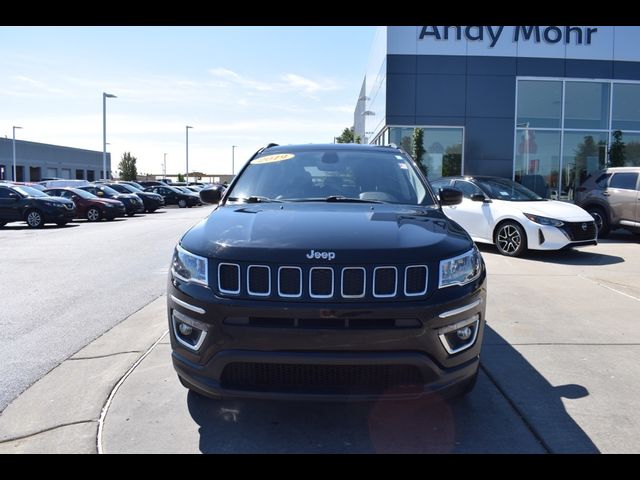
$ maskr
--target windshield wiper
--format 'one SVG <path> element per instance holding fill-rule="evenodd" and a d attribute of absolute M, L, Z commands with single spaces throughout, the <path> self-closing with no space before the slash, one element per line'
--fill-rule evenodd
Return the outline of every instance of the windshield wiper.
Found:
<path fill-rule="evenodd" d="M 232 201 L 238 201 L 246 203 L 269 203 L 273 202 L 278 203 L 282 203 L 282 200 L 273 199 L 263 196 L 251 196 L 249 197 L 230 197 L 229 200 Z"/>
<path fill-rule="evenodd" d="M 378 200 L 361 199 L 359 198 L 347 197 L 339 195 L 334 195 L 326 197 L 318 198 L 320 197 L 312 198 L 300 198 L 292 199 L 289 201 L 302 202 L 334 202 L 357 203 L 374 203 L 381 204 L 386 202 Z"/>

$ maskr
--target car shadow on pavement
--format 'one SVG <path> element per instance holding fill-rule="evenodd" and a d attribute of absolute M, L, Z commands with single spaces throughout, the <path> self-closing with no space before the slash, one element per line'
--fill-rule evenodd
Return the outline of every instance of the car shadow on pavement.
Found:
<path fill-rule="evenodd" d="M 6 231 L 15 230 L 31 230 L 35 231 L 42 230 L 49 230 L 64 229 L 71 228 L 79 226 L 79 224 L 73 223 L 69 223 L 63 226 L 59 226 L 55 224 L 46 224 L 39 228 L 32 228 L 25 224 L 16 223 L 12 224 L 10 223 L 1 228 Z"/>
<path fill-rule="evenodd" d="M 606 238 L 599 239 L 598 241 L 605 244 L 618 243 L 640 243 L 640 235 L 636 235 L 624 229 L 613 230 Z"/>
<path fill-rule="evenodd" d="M 570 249 L 566 250 L 540 251 L 530 250 L 520 257 L 514 258 L 514 260 L 530 260 L 540 262 L 579 266 L 593 266 L 612 265 L 626 262 L 622 257 L 590 251 L 586 251 L 575 249 Z M 494 245 L 482 244 L 477 244 L 480 250 L 484 254 L 494 254 L 501 257 L 497 249 Z"/>
<path fill-rule="evenodd" d="M 597 448 L 568 414 L 563 405 L 562 398 L 581 398 L 589 394 L 584 387 L 577 385 L 553 386 L 513 348 L 487 327 L 483 355 L 483 365 L 476 389 L 465 397 L 447 400 L 435 395 L 426 400 L 414 401 L 389 400 L 374 402 L 335 403 L 246 400 L 242 399 L 212 400 L 191 392 L 187 395 L 187 404 L 190 415 L 199 426 L 199 450 L 204 453 L 493 453 L 598 452 Z"/>

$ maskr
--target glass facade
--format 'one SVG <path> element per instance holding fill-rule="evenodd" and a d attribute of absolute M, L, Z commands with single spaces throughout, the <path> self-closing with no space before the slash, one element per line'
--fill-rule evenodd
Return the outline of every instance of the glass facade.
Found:
<path fill-rule="evenodd" d="M 574 192 L 590 173 L 609 166 L 640 166 L 640 83 L 612 81 L 537 79 L 519 79 L 517 85 L 516 117 L 514 159 L 514 179 L 544 197 L 570 201 L 574 199 Z"/>
<path fill-rule="evenodd" d="M 423 170 L 428 176 L 432 180 L 445 176 L 462 175 L 463 157 L 464 131 L 463 127 L 391 127 L 378 138 L 382 142 L 388 135 L 388 143 L 394 143 L 413 155 L 413 140 L 414 128 L 420 128 L 423 132 L 423 145 L 424 153 L 418 162 Z"/>

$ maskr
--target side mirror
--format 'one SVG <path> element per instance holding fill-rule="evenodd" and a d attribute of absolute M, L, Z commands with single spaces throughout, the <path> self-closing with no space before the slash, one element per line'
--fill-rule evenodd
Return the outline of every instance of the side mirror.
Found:
<path fill-rule="evenodd" d="M 469 198 L 473 201 L 478 202 L 489 203 L 492 201 L 491 200 L 486 198 L 483 194 L 474 194 Z"/>
<path fill-rule="evenodd" d="M 199 192 L 200 199 L 204 202 L 211 204 L 215 204 L 219 203 L 220 199 L 221 199 L 222 195 L 220 191 L 216 189 L 206 189 Z"/>
<path fill-rule="evenodd" d="M 463 195 L 461 191 L 455 188 L 447 187 L 443 187 L 439 191 L 440 202 L 442 206 L 449 206 L 456 205 L 462 203 Z"/>

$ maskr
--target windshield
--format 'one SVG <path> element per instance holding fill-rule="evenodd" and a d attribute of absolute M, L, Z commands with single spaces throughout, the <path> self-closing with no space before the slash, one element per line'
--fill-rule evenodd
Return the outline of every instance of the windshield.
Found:
<path fill-rule="evenodd" d="M 123 184 L 131 187 L 136 191 L 144 191 L 144 187 L 141 185 L 135 182 L 132 182 L 128 184 Z"/>
<path fill-rule="evenodd" d="M 511 201 L 539 201 L 546 200 L 527 188 L 511 180 L 496 178 L 494 179 L 476 179 L 476 181 L 481 188 L 486 192 L 491 199 Z"/>
<path fill-rule="evenodd" d="M 74 189 L 70 189 L 73 193 L 85 199 L 94 199 L 98 198 L 98 197 L 91 193 L 81 189 L 77 188 L 72 188 Z"/>
<path fill-rule="evenodd" d="M 138 190 L 131 186 L 126 184 L 114 184 L 109 186 L 112 188 L 117 191 L 123 193 L 135 193 L 139 192 Z"/>
<path fill-rule="evenodd" d="M 434 199 L 414 169 L 413 164 L 396 150 L 387 151 L 360 149 L 317 149 L 301 150 L 297 149 L 290 152 L 271 154 L 267 151 L 251 161 L 229 194 L 229 200 L 257 198 L 266 200 L 299 201 L 323 199 L 365 201 L 417 205 L 434 205 Z"/>
<path fill-rule="evenodd" d="M 96 189 L 97 190 L 101 190 L 103 191 L 105 195 L 114 196 L 120 195 L 119 194 L 119 192 L 108 186 L 104 185 L 103 185 Z"/>
<path fill-rule="evenodd" d="M 32 197 L 48 197 L 49 195 L 37 189 L 27 186 L 13 186 L 14 189 L 20 193 L 25 196 Z"/>

